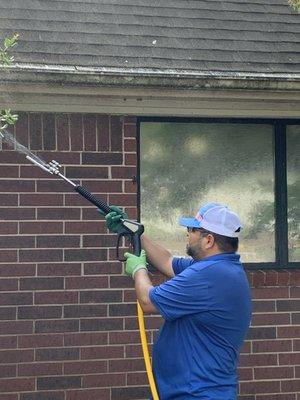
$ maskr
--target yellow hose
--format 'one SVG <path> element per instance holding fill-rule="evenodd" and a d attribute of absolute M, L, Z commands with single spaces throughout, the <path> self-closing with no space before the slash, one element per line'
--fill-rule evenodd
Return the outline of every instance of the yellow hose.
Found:
<path fill-rule="evenodd" d="M 144 315 L 143 311 L 138 301 L 137 300 L 137 305 L 138 319 L 140 335 L 143 353 L 146 369 L 147 374 L 153 400 L 159 400 L 159 399 L 154 379 L 151 364 L 150 359 L 147 342 L 145 330 Z"/>

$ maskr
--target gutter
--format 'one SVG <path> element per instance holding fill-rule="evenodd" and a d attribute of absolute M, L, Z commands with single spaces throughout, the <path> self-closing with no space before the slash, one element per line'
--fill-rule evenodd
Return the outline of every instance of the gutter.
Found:
<path fill-rule="evenodd" d="M 0 80 L 5 84 L 49 84 L 63 86 L 92 86 L 97 87 L 102 86 L 106 87 L 149 88 L 190 89 L 190 90 L 209 89 L 256 90 L 275 90 L 296 91 L 300 90 L 300 73 L 263 73 L 241 72 L 213 71 L 194 71 L 188 70 L 136 68 L 93 67 L 53 65 L 36 64 L 16 63 L 9 67 L 0 67 Z"/>

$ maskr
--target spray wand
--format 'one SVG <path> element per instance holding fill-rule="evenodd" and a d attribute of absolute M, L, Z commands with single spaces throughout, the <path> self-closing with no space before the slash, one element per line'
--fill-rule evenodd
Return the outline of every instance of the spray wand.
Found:
<path fill-rule="evenodd" d="M 61 166 L 57 161 L 53 160 L 48 164 L 42 163 L 31 155 L 27 155 L 26 158 L 31 162 L 45 171 L 51 174 L 57 175 L 68 183 L 73 186 L 74 190 L 102 211 L 105 215 L 112 211 L 108 205 L 108 204 L 92 195 L 88 190 L 81 186 L 76 184 L 61 173 L 59 169 Z M 124 237 L 128 237 L 129 239 L 135 255 L 140 255 L 141 249 L 141 244 L 140 237 L 144 231 L 144 226 L 140 223 L 136 221 L 127 219 L 121 219 L 122 226 L 118 232 L 117 247 L 116 245 L 117 253 L 117 257 L 119 261 L 124 261 L 124 259 L 120 259 L 119 254 L 119 250 L 121 239 Z"/>

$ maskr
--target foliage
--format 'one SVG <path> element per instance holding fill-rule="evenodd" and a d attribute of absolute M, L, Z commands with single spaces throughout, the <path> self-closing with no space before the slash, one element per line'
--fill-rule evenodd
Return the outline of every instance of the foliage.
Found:
<path fill-rule="evenodd" d="M 288 0 L 288 3 L 295 11 L 300 12 L 300 0 Z"/>
<path fill-rule="evenodd" d="M 8 67 L 9 66 L 13 63 L 14 59 L 14 57 L 9 54 L 9 51 L 13 48 L 17 46 L 17 42 L 19 37 L 19 33 L 15 33 L 12 37 L 8 37 L 4 39 L 3 43 L 3 47 L 0 47 L 0 66 Z M 0 112 L 0 132 L 6 129 L 9 125 L 14 125 L 17 121 L 19 116 L 15 114 L 11 114 L 11 110 L 9 109 L 5 109 Z"/>

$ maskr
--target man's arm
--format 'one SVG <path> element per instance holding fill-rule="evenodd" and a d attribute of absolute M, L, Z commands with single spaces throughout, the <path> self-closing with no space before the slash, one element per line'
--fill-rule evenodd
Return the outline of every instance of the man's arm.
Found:
<path fill-rule="evenodd" d="M 137 293 L 137 298 L 142 309 L 146 314 L 156 313 L 158 312 L 156 308 L 151 301 L 149 295 L 150 289 L 154 287 L 153 286 L 149 278 L 148 273 L 146 269 L 140 269 L 135 272 L 134 276 L 136 295 Z"/>
<path fill-rule="evenodd" d="M 165 248 L 149 239 L 144 233 L 141 237 L 141 242 L 142 248 L 146 251 L 147 255 L 148 262 L 166 276 L 171 278 L 175 276 L 172 266 L 172 262 L 173 258 L 172 254 Z"/>

